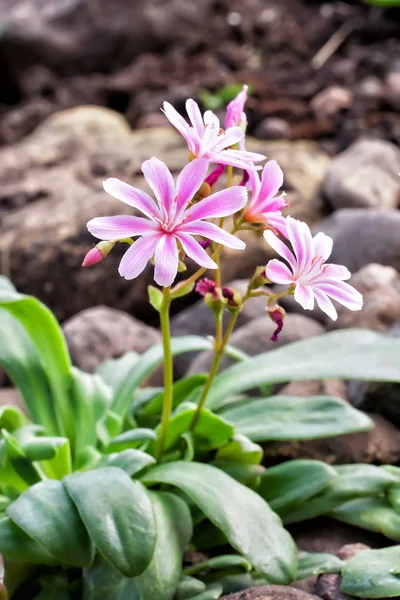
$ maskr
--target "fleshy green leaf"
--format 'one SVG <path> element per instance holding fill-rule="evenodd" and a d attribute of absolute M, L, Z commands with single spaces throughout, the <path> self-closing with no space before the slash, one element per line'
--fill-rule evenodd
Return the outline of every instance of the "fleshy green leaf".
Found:
<path fill-rule="evenodd" d="M 341 591 L 346 594 L 363 598 L 388 598 L 400 596 L 400 546 L 392 546 L 394 547 L 376 550 L 368 550 L 357 553 L 345 566 L 342 573 Z"/>
<path fill-rule="evenodd" d="M 264 399 L 255 399 L 239 406 L 223 410 L 220 414 L 235 427 L 236 432 L 247 436 L 253 441 L 279 441 L 315 439 L 371 429 L 374 425 L 370 418 L 362 412 L 355 409 L 346 402 L 340 399 L 328 396 L 300 397 L 275 396 Z"/>
<path fill-rule="evenodd" d="M 216 570 L 234 567 L 238 567 L 242 568 L 246 571 L 250 571 L 252 569 L 252 565 L 241 555 L 221 555 L 209 559 L 186 568 L 184 570 L 185 575 L 191 575 L 204 572 L 215 569 Z"/>
<path fill-rule="evenodd" d="M 329 514 L 339 520 L 349 524 L 386 535 L 390 539 L 400 542 L 400 515 L 394 511 L 384 498 L 375 497 L 363 498 L 352 500 L 343 504 Z"/>
<path fill-rule="evenodd" d="M 79 567 L 90 566 L 94 557 L 94 547 L 80 518 L 76 509 L 61 482 L 53 480 L 47 480 L 34 485 L 7 508 L 7 514 L 17 526 L 55 558 L 58 562 Z"/>
<path fill-rule="evenodd" d="M 299 555 L 298 570 L 297 579 L 304 579 L 326 573 L 340 573 L 345 563 L 340 559 L 333 555 L 325 553 L 316 553 L 300 552 Z"/>
<path fill-rule="evenodd" d="M 104 466 L 111 466 L 118 467 L 127 473 L 131 477 L 150 465 L 155 463 L 155 459 L 145 452 L 135 449 L 128 449 L 121 452 L 111 454 L 105 457 Z"/>
<path fill-rule="evenodd" d="M 0 553 L 6 557 L 29 563 L 35 563 L 47 565 L 55 565 L 58 561 L 48 552 L 44 548 L 38 544 L 16 525 L 13 522 L 9 517 L 5 517 L 0 520 Z"/>
<path fill-rule="evenodd" d="M 222 460 L 258 465 L 261 463 L 263 456 L 263 451 L 262 447 L 255 443 L 245 436 L 241 434 L 235 434 L 229 442 L 219 448 L 216 454 L 216 460 Z"/>
<path fill-rule="evenodd" d="M 243 391 L 261 386 L 265 384 L 301 380 L 331 378 L 356 379 L 371 381 L 400 381 L 400 341 L 372 331 L 360 329 L 347 329 L 333 332 L 293 343 L 269 352 L 260 354 L 225 370 L 217 376 L 211 388 L 207 403 L 210 408 L 217 409 L 222 401 L 228 397 L 236 395 Z"/>
<path fill-rule="evenodd" d="M 223 592 L 223 587 L 219 583 L 215 583 L 207 586 L 205 591 L 195 595 L 189 598 L 188 600 L 214 600 L 219 599 Z"/>
<path fill-rule="evenodd" d="M 297 459 L 269 468 L 265 473 L 261 475 L 260 483 L 257 491 L 264 499 L 268 501 L 272 509 L 282 516 L 286 514 L 287 512 L 305 504 L 308 500 L 323 490 L 337 475 L 336 471 L 327 464 L 321 461 Z"/>
<path fill-rule="evenodd" d="M 84 591 L 83 600 L 102 600 L 107 597 L 116 600 L 172 600 L 179 583 L 181 574 L 181 565 L 183 552 L 191 537 L 192 531 L 192 524 L 189 510 L 185 502 L 173 494 L 162 492 L 150 493 L 157 525 L 157 540 L 153 557 L 148 567 L 139 577 L 127 578 L 114 570 L 111 565 L 102 559 L 97 559 L 93 568 L 84 571 Z"/>
<path fill-rule="evenodd" d="M 133 448 L 141 443 L 145 441 L 153 441 L 157 439 L 157 435 L 152 429 L 146 428 L 137 428 L 135 429 L 129 430 L 123 433 L 111 440 L 109 445 L 107 449 L 108 452 L 119 452 L 126 449 Z"/>
<path fill-rule="evenodd" d="M 72 474 L 64 479 L 64 483 L 68 492 L 76 506 L 90 536 L 99 551 L 115 568 L 128 577 L 132 577 L 141 573 L 147 568 L 152 558 L 156 541 L 156 530 L 152 506 L 146 490 L 139 482 L 133 482 L 125 472 L 115 467 L 103 467 L 92 471 Z"/>
<path fill-rule="evenodd" d="M 204 582 L 189 576 L 184 576 L 179 584 L 176 594 L 176 600 L 185 600 L 195 595 L 203 592 L 207 588 Z"/>
<path fill-rule="evenodd" d="M 286 523 L 296 522 L 305 520 L 328 513 L 349 500 L 355 498 L 374 496 L 383 493 L 387 489 L 396 481 L 395 477 L 385 470 L 372 465 L 356 464 L 350 465 L 335 466 L 335 470 L 338 476 L 331 481 L 321 492 L 303 504 L 292 510 L 289 514 L 285 514 L 284 521 Z"/>
<path fill-rule="evenodd" d="M 232 436 L 234 432 L 234 428 L 222 418 L 207 409 L 202 409 L 196 425 L 194 435 L 198 446 L 202 449 L 212 449 L 217 448 L 227 442 Z M 165 450 L 172 448 L 178 441 L 182 434 L 188 430 L 195 414 L 196 410 L 196 405 L 186 403 L 181 405 L 178 409 L 172 416 L 169 423 L 168 431 L 165 443 Z M 160 431 L 160 425 L 156 430 L 157 435 Z"/>
<path fill-rule="evenodd" d="M 0 307 L 10 313 L 23 327 L 36 348 L 46 372 L 53 397 L 53 404 L 55 404 L 58 417 L 59 435 L 70 435 L 72 425 L 70 416 L 68 392 L 71 374 L 71 363 L 65 339 L 61 328 L 52 312 L 43 304 L 35 298 L 14 292 L 0 292 Z"/>
<path fill-rule="evenodd" d="M 11 405 L 4 405 L 0 407 L 0 429 L 4 429 L 11 432 L 27 424 L 27 419 L 20 409 L 15 406 Z"/>
<path fill-rule="evenodd" d="M 279 518 L 262 498 L 251 490 L 243 486 L 221 471 L 209 465 L 191 462 L 179 461 L 178 462 L 159 465 L 144 475 L 143 480 L 148 483 L 162 483 L 176 486 L 188 495 L 191 499 L 215 525 L 223 531 L 232 546 L 249 560 L 257 570 L 266 575 L 272 583 L 287 583 L 296 577 L 296 550 L 292 539 L 282 526 Z"/>
<path fill-rule="evenodd" d="M 113 388 L 113 390 L 117 389 L 125 378 L 135 367 L 135 365 L 141 354 L 131 351 L 129 351 L 120 357 L 115 359 L 109 359 L 100 364 L 95 371 L 103 380 L 106 384 Z"/>

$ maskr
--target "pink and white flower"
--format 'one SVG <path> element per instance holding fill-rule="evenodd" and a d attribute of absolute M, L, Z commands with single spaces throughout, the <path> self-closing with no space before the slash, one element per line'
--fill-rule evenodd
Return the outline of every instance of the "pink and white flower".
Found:
<path fill-rule="evenodd" d="M 203 116 L 197 103 L 192 99 L 187 99 L 186 104 L 186 110 L 190 121 L 189 125 L 170 103 L 164 102 L 163 111 L 170 122 L 184 138 L 193 157 L 205 158 L 214 163 L 229 165 L 243 169 L 251 166 L 253 162 L 258 162 L 265 159 L 264 155 L 243 150 L 227 149 L 242 141 L 245 135 L 243 130 L 239 127 L 230 127 L 225 131 L 221 129 L 218 117 L 211 111 L 206 111 Z"/>
<path fill-rule="evenodd" d="M 293 252 L 271 231 L 265 231 L 264 236 L 269 245 L 288 263 L 286 264 L 275 258 L 266 265 L 266 276 L 274 283 L 294 286 L 294 298 L 303 308 L 309 310 L 314 309 L 314 299 L 321 309 L 333 320 L 337 320 L 337 312 L 330 298 L 342 304 L 351 310 L 361 310 L 363 303 L 362 295 L 354 288 L 344 281 L 350 278 L 351 274 L 346 267 L 334 264 L 325 264 L 332 251 L 333 239 L 321 232 L 313 237 L 307 224 L 287 216 L 286 223 L 287 237 L 291 244 Z"/>
<path fill-rule="evenodd" d="M 207 159 L 197 159 L 188 164 L 178 176 L 176 184 L 166 164 L 154 157 L 142 164 L 142 171 L 149 186 L 156 197 L 156 202 L 146 193 L 115 178 L 107 179 L 103 184 L 105 191 L 123 202 L 140 211 L 146 218 L 126 215 L 94 218 L 87 225 L 90 232 L 96 237 L 103 240 L 115 241 L 133 237 L 140 237 L 129 248 L 124 255 L 119 266 L 119 273 L 127 279 L 136 278 L 145 268 L 148 262 L 154 257 L 155 268 L 154 279 L 160 286 L 170 286 L 177 275 L 179 255 L 178 243 L 186 254 L 202 267 L 216 269 L 217 265 L 193 236 L 198 235 L 235 249 L 244 249 L 245 245 L 242 241 L 213 224 L 204 220 L 232 215 L 244 207 L 247 200 L 247 190 L 242 186 L 235 186 L 212 195 L 194 204 L 190 204 L 205 178 L 209 163 Z"/>
<path fill-rule="evenodd" d="M 247 98 L 248 86 L 244 84 L 243 88 L 235 98 L 227 105 L 225 123 L 224 122 L 225 129 L 236 126 L 240 126 L 244 131 L 247 124 L 247 118 L 244 112 L 244 108 Z"/>
<path fill-rule="evenodd" d="M 251 190 L 251 198 L 245 213 L 245 218 L 248 222 L 261 223 L 276 230 L 286 237 L 286 221 L 281 212 L 287 205 L 283 194 L 277 195 L 283 183 L 283 173 L 276 160 L 271 160 L 264 166 L 260 180 L 258 173 L 254 168 L 248 170 L 249 179 L 248 184 Z"/>

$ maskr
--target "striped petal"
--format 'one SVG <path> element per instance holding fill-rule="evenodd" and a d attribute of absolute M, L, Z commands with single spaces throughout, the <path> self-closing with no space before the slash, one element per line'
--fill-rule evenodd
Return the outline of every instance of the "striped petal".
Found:
<path fill-rule="evenodd" d="M 195 221 L 183 225 L 179 227 L 179 231 L 192 235 L 200 235 L 230 248 L 243 250 L 247 245 L 241 240 L 212 223 L 201 221 Z"/>
<path fill-rule="evenodd" d="M 202 136 L 204 132 L 205 128 L 201 112 L 199 107 L 197 103 L 192 99 L 188 99 L 185 105 L 188 116 L 192 125 L 199 135 Z"/>
<path fill-rule="evenodd" d="M 147 182 L 161 206 L 165 209 L 167 216 L 170 216 L 175 196 L 175 185 L 172 175 L 166 165 L 162 161 L 155 157 L 153 157 L 149 160 L 145 161 L 142 165 L 142 171 Z"/>
<path fill-rule="evenodd" d="M 109 241 L 114 241 L 134 236 L 152 233 L 158 230 L 158 225 L 150 220 L 138 217 L 121 215 L 121 216 L 100 217 L 90 220 L 87 224 L 87 228 L 92 235 L 102 240 Z"/>
<path fill-rule="evenodd" d="M 218 268 L 218 266 L 211 258 L 196 240 L 189 234 L 183 232 L 179 232 L 175 234 L 179 240 L 182 245 L 184 252 L 194 261 L 201 266 L 205 268 L 214 269 Z"/>
<path fill-rule="evenodd" d="M 273 231 L 268 230 L 264 232 L 264 237 L 267 242 L 271 247 L 274 250 L 283 258 L 288 262 L 294 272 L 296 265 L 296 258 L 287 246 L 272 232 Z"/>
<path fill-rule="evenodd" d="M 353 311 L 361 310 L 363 303 L 363 296 L 355 288 L 345 282 L 339 281 L 335 281 L 330 283 L 319 283 L 314 286 L 335 300 Z"/>
<path fill-rule="evenodd" d="M 190 162 L 180 173 L 177 180 L 176 209 L 175 218 L 178 220 L 183 211 L 187 205 L 193 198 L 205 179 L 209 164 L 208 159 L 199 158 Z"/>
<path fill-rule="evenodd" d="M 229 188 L 216 193 L 208 197 L 187 209 L 184 214 L 185 219 L 185 223 L 202 219 L 206 219 L 229 216 L 236 213 L 244 207 L 247 201 L 247 189 L 243 186 L 233 186 Z"/>
<path fill-rule="evenodd" d="M 240 127 L 233 127 L 218 135 L 216 143 L 213 145 L 212 150 L 214 153 L 219 151 L 235 145 L 243 139 L 245 135 L 243 131 Z"/>
<path fill-rule="evenodd" d="M 293 283 L 293 275 L 289 268 L 284 263 L 277 259 L 273 259 L 268 262 L 266 269 L 266 274 L 269 280 L 274 283 L 287 285 Z"/>
<path fill-rule="evenodd" d="M 274 160 L 270 160 L 272 161 L 268 161 L 264 167 L 262 174 L 260 195 L 263 200 L 264 201 L 272 198 L 276 195 L 283 184 L 283 173 L 277 162 Z"/>
<path fill-rule="evenodd" d="M 168 101 L 164 101 L 163 106 L 163 111 L 167 118 L 170 122 L 179 132 L 186 140 L 186 136 L 190 128 L 189 124 L 185 120 Z"/>
<path fill-rule="evenodd" d="M 310 286 L 302 285 L 297 282 L 294 293 L 294 298 L 304 309 L 308 310 L 312 310 L 314 307 L 314 295 L 313 290 Z"/>
<path fill-rule="evenodd" d="M 320 256 L 325 262 L 331 254 L 333 245 L 333 239 L 322 232 L 315 235 L 313 239 L 314 251 L 315 256 Z"/>
<path fill-rule="evenodd" d="M 298 270 L 300 274 L 304 271 L 310 269 L 312 260 L 314 256 L 314 249 L 313 242 L 310 230 L 306 223 L 300 221 L 291 217 L 287 217 L 287 231 L 289 240 L 293 248 L 296 259 L 297 257 Z"/>
<path fill-rule="evenodd" d="M 142 273 L 149 261 L 153 256 L 162 234 L 158 233 L 153 235 L 147 235 L 140 238 L 132 244 L 122 258 L 119 267 L 119 272 L 121 276 L 129 280 L 133 279 Z"/>
<path fill-rule="evenodd" d="M 138 210 L 150 218 L 159 220 L 161 214 L 158 207 L 153 199 L 146 193 L 116 178 L 109 178 L 103 182 L 103 187 L 105 191 L 117 199 L 125 203 Z"/>
<path fill-rule="evenodd" d="M 155 265 L 154 276 L 156 283 L 166 288 L 172 284 L 176 277 L 178 269 L 178 252 L 176 240 L 172 234 L 164 234 L 161 238 L 156 247 L 154 258 Z"/>
<path fill-rule="evenodd" d="M 314 288 L 314 295 L 318 305 L 322 311 L 326 313 L 332 320 L 336 321 L 338 316 L 336 309 L 331 301 L 326 294 L 317 288 Z"/>

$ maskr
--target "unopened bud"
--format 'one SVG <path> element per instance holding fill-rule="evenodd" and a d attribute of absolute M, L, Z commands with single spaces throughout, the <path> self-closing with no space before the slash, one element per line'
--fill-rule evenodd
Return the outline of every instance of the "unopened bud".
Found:
<path fill-rule="evenodd" d="M 207 183 L 210 188 L 211 188 L 216 184 L 223 173 L 225 168 L 225 165 L 219 164 L 206 178 L 204 183 Z"/>
<path fill-rule="evenodd" d="M 230 312 L 236 312 L 241 309 L 242 302 L 242 298 L 241 294 L 237 291 L 233 290 L 230 288 L 224 286 L 221 288 L 222 296 L 226 299 L 227 303 L 227 307 Z"/>
<path fill-rule="evenodd" d="M 204 300 L 207 305 L 217 315 L 223 311 L 226 304 L 226 301 L 222 294 L 220 289 L 216 285 L 214 281 L 205 278 L 197 282 L 195 290 L 199 293 L 204 296 Z"/>
<path fill-rule="evenodd" d="M 249 283 L 249 290 L 255 290 L 263 286 L 267 283 L 269 283 L 269 281 L 266 275 L 266 273 L 265 266 L 258 266 L 255 271 Z"/>
<path fill-rule="evenodd" d="M 268 314 L 271 319 L 277 326 L 270 338 L 271 341 L 276 342 L 278 341 L 278 337 L 283 328 L 283 320 L 286 314 L 285 310 L 274 302 L 267 307 Z"/>
<path fill-rule="evenodd" d="M 179 260 L 178 265 L 178 272 L 185 272 L 187 270 L 187 266 L 185 264 L 182 260 Z"/>
<path fill-rule="evenodd" d="M 205 239 L 207 240 L 199 241 L 200 246 L 204 249 L 206 250 L 207 249 L 211 246 L 211 241 L 209 239 Z"/>
<path fill-rule="evenodd" d="M 195 289 L 198 293 L 204 296 L 209 293 L 213 294 L 215 292 L 216 288 L 216 283 L 210 279 L 204 278 L 197 282 Z"/>
<path fill-rule="evenodd" d="M 91 266 L 98 263 L 110 253 L 116 242 L 101 241 L 85 255 L 82 265 L 84 267 Z"/>

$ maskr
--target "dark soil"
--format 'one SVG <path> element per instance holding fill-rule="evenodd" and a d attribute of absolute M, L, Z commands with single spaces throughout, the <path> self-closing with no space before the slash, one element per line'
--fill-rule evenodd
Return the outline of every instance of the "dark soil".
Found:
<path fill-rule="evenodd" d="M 248 103 L 249 132 L 267 138 L 274 137 L 320 139 L 333 154 L 344 149 L 363 131 L 398 143 L 400 139 L 400 43 L 400 10 L 375 8 L 359 2 L 324 2 L 300 0 L 215 0 L 209 4 L 207 19 L 201 18 L 190 36 L 178 36 L 178 29 L 185 25 L 168 21 L 168 27 L 177 27 L 177 35 L 172 30 L 167 37 L 168 43 L 146 44 L 142 52 L 135 44 L 126 46 L 124 52 L 115 44 L 106 45 L 100 60 L 56 64 L 58 58 L 38 52 L 33 43 L 2 37 L 0 41 L 0 72 L 2 83 L 0 90 L 0 144 L 11 143 L 23 137 L 52 112 L 75 105 L 92 103 L 107 106 L 124 114 L 133 127 L 148 126 L 163 123 L 159 108 L 165 98 L 181 110 L 187 97 L 198 97 L 203 89 L 214 91 L 231 83 L 249 83 L 254 91 Z M 344 39 L 338 48 L 325 57 L 324 64 L 317 64 L 320 50 L 332 37 L 343 34 Z M 174 0 L 164 2 L 162 11 L 170 11 Z M 332 86 L 341 86 L 342 90 L 332 90 Z"/>

